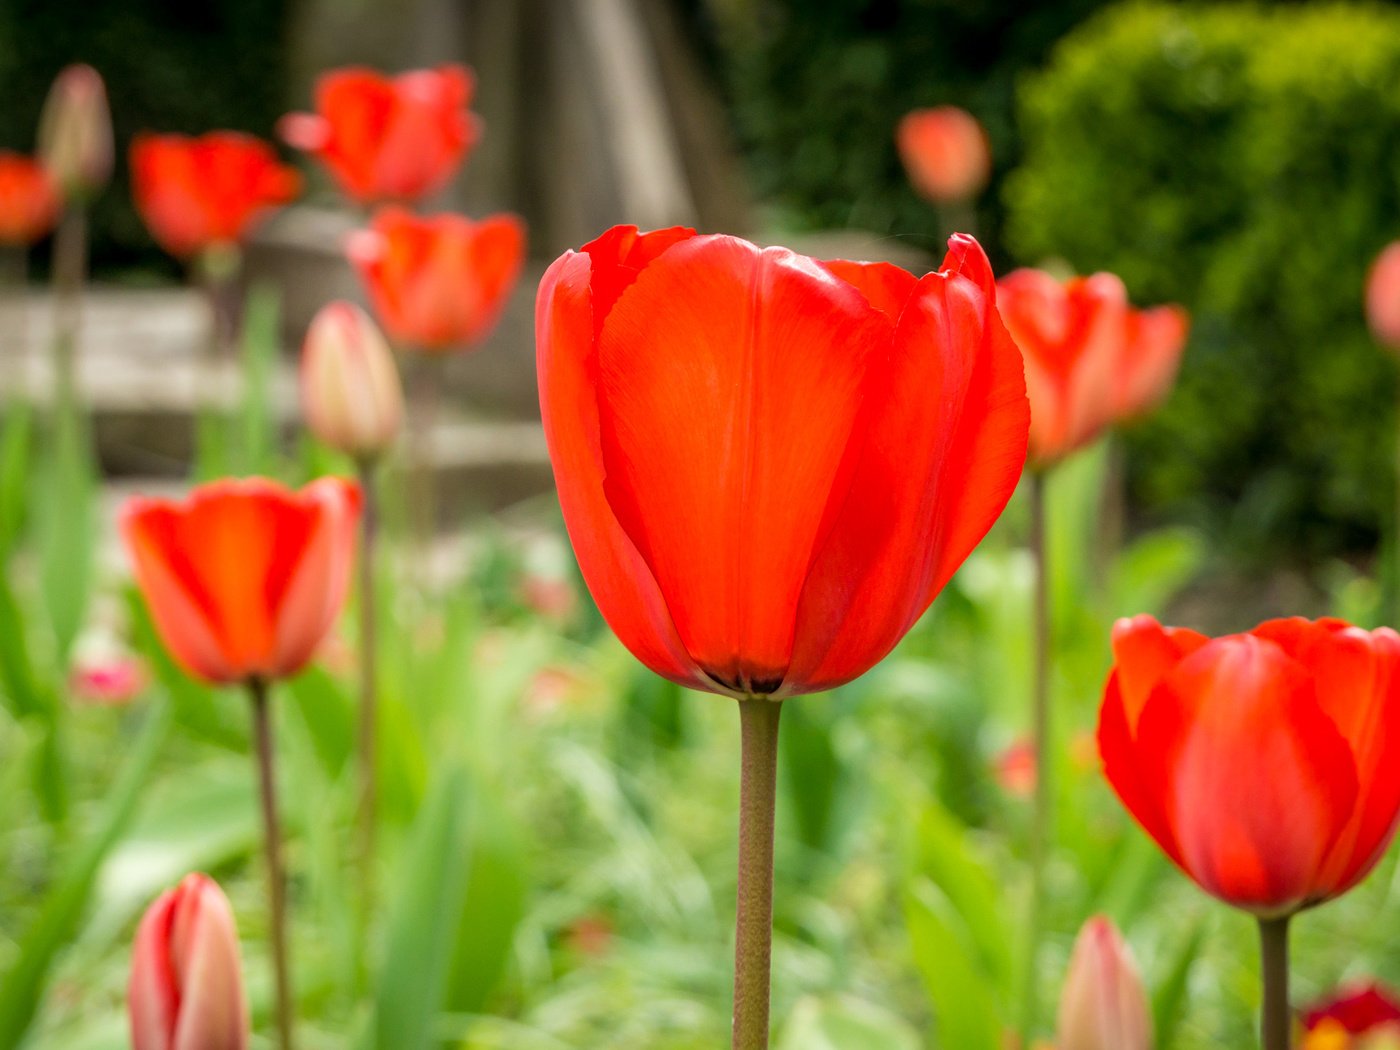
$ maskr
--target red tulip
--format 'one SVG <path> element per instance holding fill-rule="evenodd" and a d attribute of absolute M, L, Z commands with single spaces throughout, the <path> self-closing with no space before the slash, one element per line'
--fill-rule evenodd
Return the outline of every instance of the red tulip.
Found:
<path fill-rule="evenodd" d="M 398 433 L 402 415 L 402 387 L 392 353 L 382 334 L 364 311 L 349 302 L 337 301 L 322 308 L 311 322 L 303 347 L 301 369 L 302 405 L 309 428 L 323 443 L 358 458 L 386 450 Z"/>
<path fill-rule="evenodd" d="M 345 597 L 352 563 L 361 495 L 354 482 L 325 477 L 296 492 L 263 478 L 221 480 L 196 488 L 186 501 L 134 498 L 123 508 L 121 527 L 139 585 L 161 637 L 177 661 L 193 675 L 215 684 L 291 676 L 304 665 L 333 625 Z"/>
<path fill-rule="evenodd" d="M 1011 336 L 1024 354 L 1028 397 L 1031 404 L 1030 459 L 1041 466 L 1053 462 L 1093 440 L 1112 422 L 1115 380 L 1124 353 L 1129 309 L 1125 288 L 1117 278 L 1107 272 L 1061 282 L 1044 271 L 1021 268 L 998 282 L 998 305 Z"/>
<path fill-rule="evenodd" d="M 1113 376 L 1112 420 L 1115 424 L 1142 416 L 1165 398 L 1175 379 L 1190 327 L 1189 316 L 1183 308 L 1175 305 L 1166 305 L 1144 310 L 1129 309 L 1127 319 L 1127 331 L 1124 343 L 1124 354 Z"/>
<path fill-rule="evenodd" d="M 344 68 L 321 75 L 316 86 L 316 114 L 295 113 L 285 116 L 278 129 L 288 144 L 317 156 L 331 172 L 342 192 L 360 204 L 389 200 L 414 201 L 443 188 L 480 137 L 481 121 L 467 111 L 474 89 L 474 76 L 462 65 L 444 65 L 434 69 L 417 70 L 390 77 L 366 68 Z"/>
<path fill-rule="evenodd" d="M 1118 622 L 1113 637 L 1115 664 L 1107 683 L 1099 724 L 1099 745 L 1106 775 L 1128 810 L 1178 866 L 1212 896 L 1265 918 L 1280 918 L 1344 893 L 1368 873 L 1391 841 L 1400 807 L 1400 778 L 1393 774 L 1400 760 L 1400 636 L 1386 627 L 1369 633 L 1338 620 L 1309 621 L 1299 618 L 1269 621 L 1246 633 L 1211 639 L 1189 630 L 1164 628 L 1149 616 Z"/>
<path fill-rule="evenodd" d="M 90 193 L 104 186 L 110 177 L 113 164 L 113 130 L 104 82 L 98 72 L 90 65 L 76 64 L 65 68 L 55 80 L 42 111 L 39 132 L 39 152 L 49 170 L 70 196 Z"/>
<path fill-rule="evenodd" d="M 240 952 L 233 914 L 225 895 L 207 875 L 190 874 L 174 889 L 160 896 L 146 912 L 136 933 L 128 990 L 128 1004 L 133 1050 L 245 1050 L 249 1040 L 249 1022 L 241 974 Z"/>
<path fill-rule="evenodd" d="M 61 201 L 58 186 L 45 168 L 34 159 L 9 151 L 0 151 L 0 245 L 26 246 L 40 239 L 51 230 L 57 218 Z"/>
<path fill-rule="evenodd" d="M 179 135 L 138 134 L 131 143 L 130 160 L 134 202 L 154 238 L 170 254 L 184 258 L 210 248 L 235 245 L 244 240 L 254 226 L 274 210 L 291 201 L 300 190 L 300 177 L 295 170 L 280 163 L 270 144 L 238 132 L 215 131 L 194 139 Z"/>
<path fill-rule="evenodd" d="M 896 134 L 896 144 L 910 181 L 920 193 L 935 202 L 969 201 L 983 191 L 991 175 L 991 154 L 985 131 L 975 117 L 958 107 L 943 106 L 910 112 L 901 119 Z"/>
<path fill-rule="evenodd" d="M 1365 297 L 1367 320 L 1375 339 L 1389 350 L 1400 350 L 1400 240 L 1386 246 L 1373 263 L 1368 275 Z"/>
<path fill-rule="evenodd" d="M 1112 922 L 1100 915 L 1085 922 L 1074 945 L 1058 1011 L 1056 1050 L 1152 1050 L 1152 1026 L 1146 992 L 1129 948 Z"/>
<path fill-rule="evenodd" d="M 734 237 L 616 227 L 578 252 L 566 252 L 540 284 L 536 321 L 541 408 L 564 517 L 586 581 L 610 626 L 644 664 L 681 684 L 735 696 L 784 696 L 825 689 L 859 676 L 885 655 L 913 624 L 1004 508 L 1023 467 L 1028 412 L 1019 357 L 997 317 L 993 277 L 984 253 L 971 237 L 954 237 L 943 271 L 919 278 L 885 263 L 818 262 L 779 248 L 761 249 Z"/>
<path fill-rule="evenodd" d="M 376 213 L 368 230 L 358 232 L 349 243 L 349 256 L 359 273 L 380 322 L 397 343 L 420 350 L 439 351 L 471 346 L 484 340 L 494 328 L 521 272 L 525 247 L 524 224 L 513 215 L 494 215 L 478 222 L 454 213 L 421 218 L 398 206 L 388 206 Z"/>
<path fill-rule="evenodd" d="M 1304 1030 L 1310 1032 L 1328 1026 L 1350 1035 L 1368 1034 L 1374 1030 L 1389 1027 L 1396 1029 L 1396 1034 L 1400 1034 L 1400 1003 L 1387 989 L 1372 981 L 1309 1007 L 1302 1015 Z"/>

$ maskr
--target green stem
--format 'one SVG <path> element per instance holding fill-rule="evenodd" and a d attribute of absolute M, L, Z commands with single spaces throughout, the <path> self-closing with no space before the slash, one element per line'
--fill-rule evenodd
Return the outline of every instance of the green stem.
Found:
<path fill-rule="evenodd" d="M 278 813 L 270 710 L 267 682 L 256 678 L 248 681 L 252 706 L 262 815 L 276 1000 L 276 1019 L 281 1050 L 293 1050 L 292 1015 L 285 893 L 285 875 L 282 857 L 282 839 Z"/>
<path fill-rule="evenodd" d="M 769 1044 L 774 835 L 778 730 L 783 703 L 763 698 L 739 700 L 741 723 L 741 783 L 733 1026 L 733 1050 L 766 1050 Z"/>
<path fill-rule="evenodd" d="M 412 413 L 411 452 L 411 483 L 418 550 L 417 555 L 420 582 L 425 596 L 430 589 L 432 580 L 431 560 L 439 513 L 436 471 L 434 459 L 434 433 L 438 420 L 443 369 L 440 360 L 419 353 L 410 372 Z"/>
<path fill-rule="evenodd" d="M 54 317 L 53 332 L 53 369 L 55 410 L 65 418 L 76 404 L 75 356 L 81 311 L 81 298 L 87 267 L 86 213 L 80 204 L 65 209 L 56 231 L 53 252 Z"/>
<path fill-rule="evenodd" d="M 358 741 L 360 793 L 358 809 L 359 851 L 361 866 L 361 904 L 366 921 L 372 910 L 376 829 L 377 773 L 377 650 L 375 573 L 378 514 L 374 458 L 365 456 L 358 463 L 359 479 L 363 495 L 359 560 L 359 605 L 360 691 Z"/>
<path fill-rule="evenodd" d="M 1264 1050 L 1290 1050 L 1292 1019 L 1289 1003 L 1289 952 L 1288 939 L 1290 916 L 1259 920 L 1263 985 L 1263 1000 L 1261 1016 L 1261 1045 Z"/>
<path fill-rule="evenodd" d="M 1052 730 L 1050 694 L 1051 617 L 1046 520 L 1045 475 L 1036 471 L 1030 476 L 1031 551 L 1034 562 L 1034 653 L 1032 691 L 1035 785 L 1030 836 L 1030 894 L 1026 932 L 1027 936 L 1021 1022 L 1023 1045 L 1030 1045 L 1038 1015 L 1037 986 L 1039 953 L 1045 921 L 1045 871 L 1051 828 L 1053 786 L 1050 741 Z"/>

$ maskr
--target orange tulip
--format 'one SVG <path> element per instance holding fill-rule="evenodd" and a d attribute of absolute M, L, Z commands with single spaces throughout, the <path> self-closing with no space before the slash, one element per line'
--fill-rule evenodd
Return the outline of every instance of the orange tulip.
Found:
<path fill-rule="evenodd" d="M 934 202 L 952 202 L 969 200 L 980 194 L 987 184 L 991 171 L 991 154 L 985 131 L 975 117 L 954 105 L 911 111 L 900 120 L 896 135 L 897 147 L 910 180 L 918 191 Z"/>
<path fill-rule="evenodd" d="M 134 497 L 122 510 L 121 529 L 141 589 L 161 637 L 177 661 L 191 674 L 215 684 L 288 677 L 302 668 L 333 625 L 345 597 L 351 568 L 361 496 L 358 486 L 342 479 L 323 478 L 295 493 L 267 479 L 222 480 L 197 487 L 184 502 Z"/>
<path fill-rule="evenodd" d="M 140 132 L 133 140 L 129 156 L 135 204 L 153 237 L 169 254 L 184 258 L 211 248 L 237 246 L 269 213 L 291 201 L 300 190 L 300 177 L 294 169 L 280 163 L 269 143 L 238 132 L 214 131 L 197 138 Z"/>
<path fill-rule="evenodd" d="M 402 207 L 387 206 L 376 213 L 368 230 L 359 231 L 351 240 L 347 251 L 365 286 L 376 315 L 393 340 L 404 346 L 427 351 L 441 351 L 477 345 L 492 332 L 519 276 L 524 257 L 525 233 L 523 223 L 514 215 L 495 215 L 477 222 L 455 213 L 420 218 Z"/>
<path fill-rule="evenodd" d="M 1273 619 L 1244 634 L 1211 639 L 1190 630 L 1164 628 L 1149 616 L 1120 621 L 1113 633 L 1114 667 L 1107 682 L 1099 724 L 1099 743 L 1106 776 L 1129 811 L 1181 870 L 1216 898 L 1267 919 L 1281 918 L 1344 893 L 1369 872 L 1392 840 L 1400 807 L 1400 778 L 1393 774 L 1400 760 L 1400 636 L 1386 627 L 1368 633 L 1338 620 Z"/>
<path fill-rule="evenodd" d="M 1375 339 L 1387 349 L 1400 351 L 1400 240 L 1386 246 L 1373 263 L 1367 278 L 1365 301 L 1367 320 Z"/>
<path fill-rule="evenodd" d="M 174 889 L 159 897 L 146 912 L 136 933 L 128 990 L 128 1008 L 133 1050 L 245 1050 L 249 1040 L 249 1021 L 241 973 L 241 960 L 233 913 L 223 892 L 207 875 L 190 874 Z"/>
<path fill-rule="evenodd" d="M 103 187 L 110 177 L 113 164 L 113 130 L 104 82 L 98 72 L 90 65 L 76 64 L 65 68 L 55 80 L 42 112 L 39 131 L 39 152 L 46 166 L 69 196 L 89 194 Z"/>
<path fill-rule="evenodd" d="M 0 151 L 0 245 L 26 246 L 40 239 L 51 230 L 57 218 L 61 202 L 58 186 L 43 165 L 28 157 L 9 151 Z"/>
<path fill-rule="evenodd" d="M 467 110 L 474 90 L 474 76 L 462 65 L 444 65 L 434 69 L 415 70 L 391 77 L 361 67 L 334 70 L 319 77 L 316 87 L 316 114 L 295 113 L 285 116 L 278 128 L 285 142 L 314 155 L 328 168 L 342 192 L 360 205 L 380 201 L 415 201 L 444 187 L 481 135 L 481 121 Z"/>
<path fill-rule="evenodd" d="M 555 262 L 540 285 L 535 322 L 542 415 L 564 517 L 584 578 L 609 625 L 643 664 L 681 684 L 735 696 L 785 696 L 830 688 L 864 673 L 897 644 L 1000 514 L 1022 471 L 1028 414 L 1019 356 L 997 317 L 992 269 L 972 238 L 955 236 L 942 271 L 919 278 L 887 263 L 819 262 L 780 248 L 761 249 L 735 237 L 618 227 Z"/>

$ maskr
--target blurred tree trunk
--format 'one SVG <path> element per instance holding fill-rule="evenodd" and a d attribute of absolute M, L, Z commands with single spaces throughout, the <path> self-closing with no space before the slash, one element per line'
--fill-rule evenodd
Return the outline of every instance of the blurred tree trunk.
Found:
<path fill-rule="evenodd" d="M 475 108 L 487 122 L 486 137 L 442 203 L 479 213 L 508 207 L 523 214 L 531 225 L 533 252 L 546 257 L 590 239 L 609 225 L 626 221 L 646 228 L 678 223 L 744 233 L 748 225 L 749 201 L 723 107 L 678 14 L 670 0 L 303 0 L 291 26 L 295 76 L 291 106 L 306 106 L 317 71 L 357 61 L 390 71 L 446 61 L 467 61 L 478 73 Z"/>

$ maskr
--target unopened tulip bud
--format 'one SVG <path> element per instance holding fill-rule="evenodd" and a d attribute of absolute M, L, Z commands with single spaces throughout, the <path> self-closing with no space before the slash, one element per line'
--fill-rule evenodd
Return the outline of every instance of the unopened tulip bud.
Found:
<path fill-rule="evenodd" d="M 1093 917 L 1084 925 L 1074 946 L 1059 1008 L 1057 1050 L 1151 1050 L 1152 1036 L 1147 997 L 1130 951 L 1111 921 L 1102 917 Z"/>
<path fill-rule="evenodd" d="M 54 81 L 41 116 L 38 151 L 46 166 L 60 184 L 66 196 L 80 196 L 94 192 L 104 186 L 110 177 L 113 165 L 113 133 L 105 86 L 100 74 L 93 67 L 76 63 L 64 69 Z"/>
<path fill-rule="evenodd" d="M 242 983 L 239 946 L 231 907 L 219 887 L 205 875 L 191 873 L 174 889 L 159 897 L 144 915 L 137 932 L 128 991 L 128 1002 L 133 1050 L 246 1050 L 249 1037 L 248 1013 Z"/>
<path fill-rule="evenodd" d="M 302 356 L 301 385 L 304 411 L 310 429 L 322 442 L 348 454 L 361 458 L 380 452 L 392 443 L 400 428 L 403 406 L 401 383 L 390 347 L 379 329 L 361 308 L 340 300 L 324 307 L 315 317 L 307 333 Z"/>

